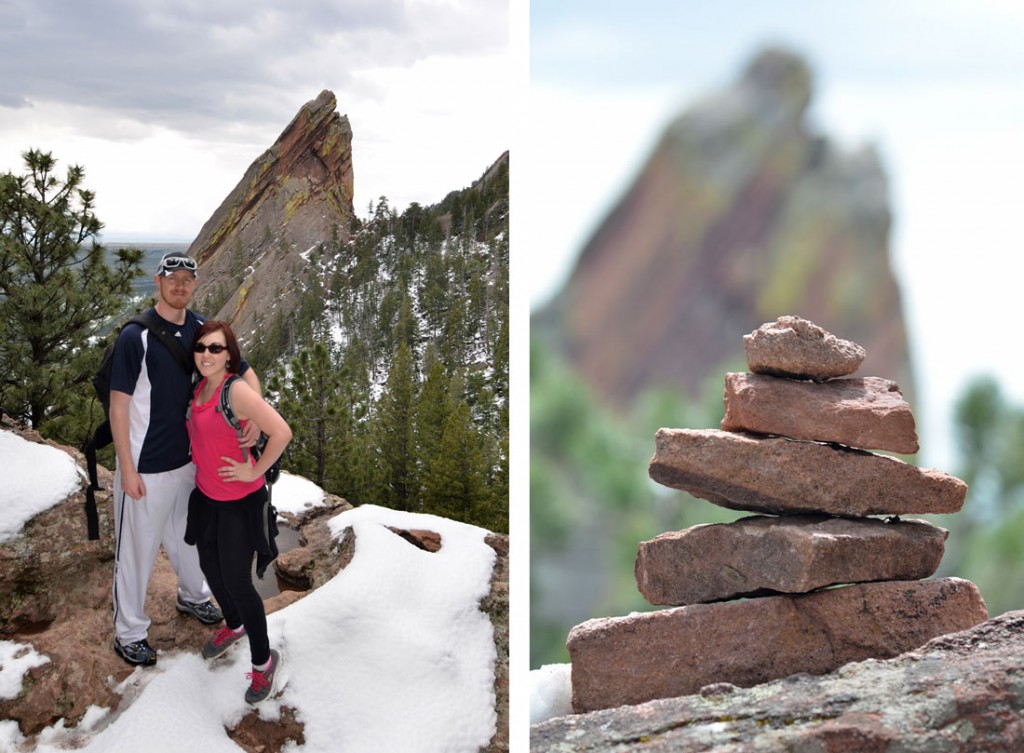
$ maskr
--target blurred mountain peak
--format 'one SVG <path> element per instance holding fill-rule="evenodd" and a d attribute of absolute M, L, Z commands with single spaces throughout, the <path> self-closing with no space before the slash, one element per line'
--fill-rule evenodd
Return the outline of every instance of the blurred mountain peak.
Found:
<path fill-rule="evenodd" d="M 827 134 L 815 133 L 805 118 L 813 97 L 813 69 L 797 54 L 773 46 L 756 52 L 734 83 L 690 106 L 667 126 L 661 139 L 617 205 L 613 206 L 579 254 L 577 264 L 562 291 L 535 317 L 534 330 L 566 355 L 581 375 L 609 402 L 623 409 L 648 388 L 665 387 L 697 398 L 710 376 L 743 363 L 742 336 L 785 313 L 815 321 L 838 336 L 862 343 L 868 353 L 861 373 L 894 379 L 909 397 L 914 390 L 899 287 L 891 269 L 889 243 L 891 220 L 887 174 L 877 151 L 870 145 L 846 153 Z"/>

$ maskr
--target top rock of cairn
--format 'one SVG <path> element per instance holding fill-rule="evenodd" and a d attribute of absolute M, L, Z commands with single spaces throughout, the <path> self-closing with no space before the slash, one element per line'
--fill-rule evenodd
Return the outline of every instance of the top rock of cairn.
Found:
<path fill-rule="evenodd" d="M 856 343 L 839 339 L 814 323 L 796 316 L 786 315 L 778 318 L 776 322 L 763 325 L 750 334 L 744 336 L 744 348 L 749 369 L 752 373 L 822 382 L 854 373 L 859 368 L 866 356 L 865 349 Z"/>

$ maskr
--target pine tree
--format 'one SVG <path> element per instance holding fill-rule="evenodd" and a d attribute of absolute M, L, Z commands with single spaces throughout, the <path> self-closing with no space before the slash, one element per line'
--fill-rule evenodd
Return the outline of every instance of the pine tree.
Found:
<path fill-rule="evenodd" d="M 453 295 L 450 300 L 450 307 L 447 321 L 440 341 L 439 356 L 446 366 L 450 373 L 466 364 L 468 353 L 465 336 L 466 324 L 466 301 L 463 296 Z"/>
<path fill-rule="evenodd" d="M 498 330 L 498 336 L 490 356 L 490 361 L 492 365 L 491 382 L 492 391 L 499 400 L 507 401 L 509 386 L 509 324 L 507 308 L 503 313 Z"/>
<path fill-rule="evenodd" d="M 428 349 L 424 367 L 427 374 L 420 391 L 416 406 L 416 421 L 415 426 L 418 458 L 424 472 L 434 462 L 440 452 L 441 440 L 447 419 L 455 404 L 450 394 L 450 381 L 446 375 L 444 365 L 437 359 L 432 344 Z"/>
<path fill-rule="evenodd" d="M 427 469 L 424 481 L 423 499 L 425 510 L 463 521 L 472 523 L 480 505 L 487 499 L 486 477 L 476 431 L 468 404 L 460 402 L 446 419 L 438 454 Z"/>
<path fill-rule="evenodd" d="M 54 174 L 57 161 L 48 153 L 33 150 L 23 153 L 27 173 L 19 177 L 10 172 L 0 175 L 0 387 L 0 402 L 7 413 L 41 430 L 50 419 L 65 415 L 82 404 L 91 390 L 89 380 L 98 362 L 97 354 L 85 346 L 95 339 L 117 314 L 123 311 L 133 280 L 141 274 L 142 250 L 128 249 L 117 251 L 113 268 L 107 265 L 106 250 L 96 239 L 103 226 L 93 211 L 95 195 L 82 187 L 85 173 L 81 166 L 69 166 L 63 181 Z M 79 425 L 76 437 L 67 437 L 64 441 L 82 442 L 87 428 Z"/>
<path fill-rule="evenodd" d="M 498 440 L 498 453 L 490 485 L 490 514 L 478 523 L 492 531 L 508 533 L 509 529 L 509 413 L 507 405 L 502 408 L 499 419 L 501 428 Z"/>
<path fill-rule="evenodd" d="M 287 375 L 277 374 L 268 382 L 268 390 L 278 395 L 278 409 L 288 422 L 294 436 L 288 448 L 284 467 L 289 471 L 308 478 L 323 487 L 328 474 L 328 465 L 338 453 L 338 447 L 344 440 L 346 423 L 339 414 L 336 400 L 341 384 L 339 373 L 335 368 L 327 346 L 320 341 L 300 351 L 290 362 Z"/>
<path fill-rule="evenodd" d="M 427 329 L 428 336 L 432 338 L 438 337 L 442 331 L 448 310 L 448 283 L 446 267 L 440 249 L 428 253 L 425 262 L 425 267 L 419 295 L 419 299 Z"/>
<path fill-rule="evenodd" d="M 417 484 L 414 424 L 414 411 L 416 392 L 411 351 L 406 344 L 400 343 L 396 352 L 383 393 L 378 403 L 376 448 L 382 475 L 381 504 L 401 510 L 412 510 L 418 507 L 418 491 Z"/>
<path fill-rule="evenodd" d="M 395 329 L 395 334 L 396 342 L 405 343 L 414 354 L 419 343 L 419 330 L 417 321 L 413 309 L 412 298 L 406 293 L 403 297 L 400 311 Z"/>

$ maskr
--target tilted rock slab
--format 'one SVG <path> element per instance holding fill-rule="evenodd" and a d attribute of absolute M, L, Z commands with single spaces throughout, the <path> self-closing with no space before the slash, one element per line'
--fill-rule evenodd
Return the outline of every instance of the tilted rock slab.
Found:
<path fill-rule="evenodd" d="M 228 321 L 246 351 L 262 340 L 271 324 L 270 312 L 286 316 L 297 311 L 300 297 L 293 292 L 308 275 L 304 252 L 320 244 L 347 243 L 354 211 L 353 133 L 348 117 L 338 113 L 336 96 L 327 89 L 303 105 L 275 142 L 250 164 L 243 176 L 200 230 L 188 251 L 200 264 L 196 308 L 219 320 Z"/>
<path fill-rule="evenodd" d="M 832 445 L 713 430 L 661 429 L 656 434 L 656 450 L 649 467 L 650 478 L 664 485 L 682 490 L 726 508 L 774 514 L 819 513 L 853 517 L 958 512 L 962 507 L 968 486 L 962 481 L 938 470 L 919 468 L 892 457 Z"/>
<path fill-rule="evenodd" d="M 853 342 L 839 339 L 814 323 L 800 317 L 787 315 L 779 317 L 776 322 L 764 324 L 750 334 L 744 336 L 744 347 L 749 370 L 755 373 L 822 381 L 851 374 L 857 370 L 866 357 L 865 348 Z"/>
<path fill-rule="evenodd" d="M 720 429 L 779 435 L 792 438 L 837 443 L 857 448 L 881 450 L 912 455 L 920 450 L 913 413 L 895 382 L 877 377 L 837 379 L 822 384 L 756 374 L 728 373 L 725 377 L 724 399 L 725 413 Z"/>
<path fill-rule="evenodd" d="M 917 647 L 936 636 L 973 627 L 989 617 L 983 600 L 974 583 L 958 578 L 890 582 L 856 585 L 796 596 L 782 595 L 735 601 L 693 605 L 621 617 L 590 620 L 571 629 L 567 643 L 572 665 L 573 706 L 576 713 L 695 693 L 708 684 L 724 682 L 746 687 L 798 673 L 825 674 L 853 661 L 890 658 Z"/>
<path fill-rule="evenodd" d="M 924 521 L 887 522 L 875 519 L 854 519 L 807 516 L 768 517 L 752 516 L 727 524 L 706 524 L 660 535 L 652 540 L 641 542 L 635 565 L 637 586 L 648 602 L 657 605 L 687 605 L 768 593 L 806 593 L 825 586 L 876 581 L 915 580 L 931 577 L 940 564 L 948 531 Z"/>
<path fill-rule="evenodd" d="M 641 749 L 648 753 L 742 753 L 792 751 L 811 753 L 905 753 L 929 751 L 987 753 L 1018 753 L 1024 736 L 1024 697 L 1020 683 L 1024 673 L 1024 611 L 1008 612 L 963 632 L 937 637 L 918 649 L 889 660 L 856 662 L 826 676 L 798 675 L 745 690 L 725 683 L 709 686 L 694 695 L 549 720 L 531 727 L 531 753 L 558 753 L 586 750 L 590 753 L 616 753 Z"/>

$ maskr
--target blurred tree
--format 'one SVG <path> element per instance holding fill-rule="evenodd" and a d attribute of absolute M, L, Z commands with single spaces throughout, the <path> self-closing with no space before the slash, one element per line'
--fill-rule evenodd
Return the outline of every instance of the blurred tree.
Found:
<path fill-rule="evenodd" d="M 954 515 L 931 516 L 932 520 L 950 531 L 940 573 L 964 577 L 976 583 L 984 596 L 991 616 L 1024 606 L 1024 490 L 1024 409 L 1008 403 L 994 377 L 986 376 L 971 381 L 957 402 L 954 411 L 954 429 L 960 456 L 957 476 L 969 484 L 963 511 Z"/>

